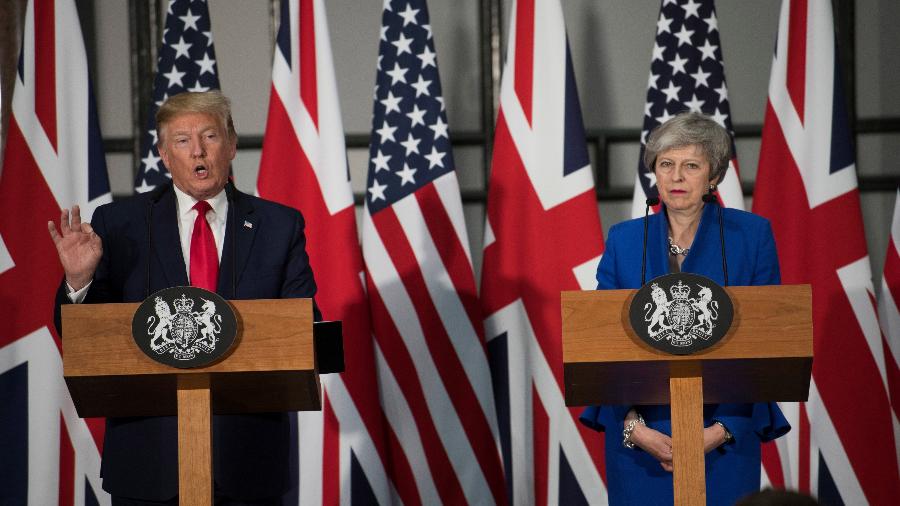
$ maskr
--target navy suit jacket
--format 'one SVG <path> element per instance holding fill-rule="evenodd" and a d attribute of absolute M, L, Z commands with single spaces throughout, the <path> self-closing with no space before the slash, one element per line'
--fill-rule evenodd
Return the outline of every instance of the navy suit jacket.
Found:
<path fill-rule="evenodd" d="M 92 226 L 102 240 L 103 254 L 84 303 L 138 302 L 160 289 L 189 284 L 179 238 L 175 194 L 170 185 L 151 193 L 139 195 L 99 207 L 93 215 Z M 260 299 L 314 297 L 316 286 L 305 248 L 304 221 L 302 215 L 294 209 L 242 193 L 229 187 L 230 203 L 219 273 L 217 292 L 227 299 Z M 290 489 L 289 456 L 290 426 L 286 412 L 248 415 L 215 415 L 213 421 L 213 466 L 217 493 L 240 499 L 253 499 L 277 496 Z M 101 471 L 104 489 L 115 495 L 151 500 L 167 500 L 178 494 L 177 418 L 169 417 L 111 418 L 107 420 Z M 57 305 L 69 302 L 62 286 L 57 296 Z"/>

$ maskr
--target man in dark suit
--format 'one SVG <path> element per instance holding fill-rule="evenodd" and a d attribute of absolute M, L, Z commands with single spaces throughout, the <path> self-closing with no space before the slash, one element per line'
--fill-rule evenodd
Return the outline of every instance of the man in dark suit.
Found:
<path fill-rule="evenodd" d="M 81 221 L 78 207 L 63 211 L 59 231 L 53 222 L 47 224 L 66 274 L 56 303 L 138 302 L 160 289 L 191 284 L 214 291 L 229 299 L 312 297 L 317 290 L 305 248 L 304 221 L 299 211 L 239 192 L 229 182 L 230 161 L 235 157 L 237 140 L 227 98 L 218 92 L 178 94 L 168 99 L 157 112 L 159 154 L 172 175 L 173 184 L 100 207 L 95 212 L 90 225 Z M 289 467 L 289 421 L 286 413 L 213 416 L 213 457 L 216 504 L 280 504 L 280 498 L 291 486 Z M 177 419 L 173 417 L 108 418 L 101 470 L 104 489 L 113 495 L 113 505 L 178 504 Z"/>

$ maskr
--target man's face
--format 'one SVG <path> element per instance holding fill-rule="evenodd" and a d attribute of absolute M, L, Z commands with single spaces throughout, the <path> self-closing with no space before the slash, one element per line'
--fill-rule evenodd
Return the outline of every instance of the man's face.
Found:
<path fill-rule="evenodd" d="M 186 112 L 175 117 L 161 128 L 159 150 L 161 158 L 171 173 L 174 184 L 184 192 L 199 200 L 206 200 L 218 194 L 224 187 L 228 180 L 230 163 L 236 153 L 236 141 L 229 138 L 227 132 L 214 115 L 204 113 Z"/>

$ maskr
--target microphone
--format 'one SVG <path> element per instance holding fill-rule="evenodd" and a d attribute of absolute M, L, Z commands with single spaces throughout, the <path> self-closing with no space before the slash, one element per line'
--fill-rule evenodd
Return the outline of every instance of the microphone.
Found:
<path fill-rule="evenodd" d="M 703 195 L 702 200 L 706 203 L 710 203 L 714 202 L 719 206 L 718 211 L 718 216 L 720 239 L 721 254 L 722 258 L 724 286 L 728 286 L 728 278 L 726 254 L 725 250 L 724 231 L 723 213 L 721 204 L 719 202 L 714 193 L 715 189 L 715 185 L 710 185 L 708 193 Z"/>
<path fill-rule="evenodd" d="M 641 278 L 641 286 L 645 285 L 646 271 L 646 266 L 647 244 L 649 219 L 648 219 L 650 206 L 651 207 L 659 204 L 659 197 L 648 197 L 646 201 L 645 215 L 643 220 L 644 222 L 643 247 Z"/>
<path fill-rule="evenodd" d="M 147 234 L 148 244 L 148 253 L 145 277 L 145 299 L 149 297 L 150 293 L 150 280 L 152 256 L 152 220 L 153 208 L 160 200 L 165 193 L 171 186 L 171 184 L 165 184 L 150 193 L 148 204 Z"/>
<path fill-rule="evenodd" d="M 228 202 L 228 214 L 229 221 L 226 225 L 226 235 L 229 228 L 232 230 L 231 255 L 232 265 L 231 279 L 232 291 L 232 300 L 236 299 L 236 249 L 237 235 L 238 231 L 236 227 L 234 204 L 234 194 L 235 190 L 231 177 L 225 186 L 226 198 Z"/>
<path fill-rule="evenodd" d="M 726 254 L 725 248 L 724 233 L 723 210 L 721 205 L 719 205 L 718 212 L 718 216 L 720 237 L 720 241 L 724 282 L 723 286 L 728 286 L 728 276 Z"/>

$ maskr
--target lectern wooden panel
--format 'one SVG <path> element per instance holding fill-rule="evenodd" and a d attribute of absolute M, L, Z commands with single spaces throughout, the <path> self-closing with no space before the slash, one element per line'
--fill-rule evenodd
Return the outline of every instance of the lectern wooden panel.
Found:
<path fill-rule="evenodd" d="M 806 401 L 808 393 L 813 351 L 810 285 L 784 285 L 777 286 L 726 287 L 735 305 L 735 318 L 731 328 L 722 341 L 707 349 L 690 355 L 674 356 L 651 348 L 632 331 L 628 322 L 628 310 L 635 290 L 566 291 L 562 293 L 563 356 L 567 406 L 598 404 L 669 404 L 669 362 L 702 360 L 703 402 Z"/>
<path fill-rule="evenodd" d="M 321 409 L 313 343 L 313 316 L 310 299 L 280 299 L 276 300 L 242 300 L 230 301 L 238 317 L 238 334 L 233 350 L 219 361 L 208 366 L 194 369 L 177 369 L 155 362 L 143 354 L 131 337 L 131 318 L 138 304 L 114 304 L 66 305 L 62 307 L 63 329 L 64 375 L 80 417 L 113 416 L 175 415 L 177 411 L 176 387 L 178 374 L 209 374 L 212 394 L 212 409 L 215 414 L 310 410 Z"/>

